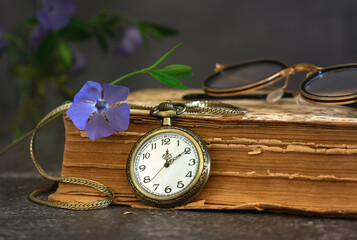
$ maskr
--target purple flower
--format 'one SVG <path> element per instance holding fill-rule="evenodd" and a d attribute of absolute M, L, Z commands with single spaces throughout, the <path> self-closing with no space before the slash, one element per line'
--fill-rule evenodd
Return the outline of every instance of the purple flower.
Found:
<path fill-rule="evenodd" d="M 115 133 L 115 131 L 123 131 L 127 129 L 129 124 L 129 118 L 130 110 L 127 102 L 115 107 L 112 104 L 126 100 L 130 90 L 126 87 L 107 84 L 102 85 L 104 96 L 102 99 L 101 94 L 101 85 L 96 82 L 88 81 L 74 97 L 74 101 L 67 111 L 68 116 L 79 130 L 85 129 L 88 136 L 91 140 L 109 136 Z M 87 119 L 91 116 L 91 119 Z"/>
<path fill-rule="evenodd" d="M 72 1 L 73 0 L 44 0 L 42 9 L 37 11 L 37 18 L 41 27 L 45 30 L 53 30 L 55 31 L 60 29 L 66 26 L 75 12 L 75 7 Z"/>
<path fill-rule="evenodd" d="M 5 48 L 6 48 L 8 44 L 8 41 L 4 40 L 3 37 L 4 31 L 2 27 L 0 27 L 0 54 L 4 49 Z"/>
<path fill-rule="evenodd" d="M 137 27 L 133 26 L 131 27 L 126 28 L 120 32 L 118 37 L 116 41 L 116 45 L 114 51 L 114 53 L 119 55 L 128 56 L 133 54 L 137 48 L 143 47 L 143 43 L 140 31 Z"/>

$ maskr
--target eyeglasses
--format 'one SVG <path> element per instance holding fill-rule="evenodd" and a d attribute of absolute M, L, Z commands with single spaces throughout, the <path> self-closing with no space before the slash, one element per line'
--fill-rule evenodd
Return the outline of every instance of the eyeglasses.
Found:
<path fill-rule="evenodd" d="M 283 94 L 289 80 L 290 76 L 298 72 L 307 71 L 308 73 L 305 79 L 301 82 L 299 92 L 302 98 L 306 101 L 319 104 L 336 105 L 340 105 L 353 104 L 357 102 L 357 63 L 339 65 L 323 68 L 306 63 L 289 66 L 282 62 L 276 60 L 264 59 L 245 62 L 233 65 L 216 65 L 217 72 L 206 79 L 203 83 L 203 89 L 208 96 L 217 97 L 231 97 L 238 96 L 244 93 L 252 92 L 264 88 L 272 88 L 272 84 L 285 79 L 284 86 L 275 89 L 272 93 L 268 95 L 272 100 L 280 98 Z"/>

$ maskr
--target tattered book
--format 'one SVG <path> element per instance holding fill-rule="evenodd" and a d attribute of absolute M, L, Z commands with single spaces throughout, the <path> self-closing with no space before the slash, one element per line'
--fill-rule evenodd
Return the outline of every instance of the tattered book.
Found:
<path fill-rule="evenodd" d="M 306 104 L 300 106 L 296 105 L 294 99 L 286 99 L 274 104 L 268 104 L 261 100 L 230 100 L 225 102 L 246 108 L 248 113 L 237 116 L 229 116 L 189 113 L 181 115 L 173 120 L 173 124 L 184 126 L 194 131 L 205 141 L 211 156 L 211 171 L 209 179 L 202 191 L 190 202 L 176 209 L 238 209 L 294 213 L 312 215 L 320 215 L 346 217 L 357 217 L 357 109 L 341 106 L 335 107 Z M 133 110 L 130 115 L 130 124 L 127 131 L 118 132 L 111 136 L 92 141 L 87 137 L 85 132 L 77 129 L 68 117 L 64 116 L 66 140 L 63 158 L 62 176 L 88 178 L 102 183 L 112 189 L 115 194 L 114 203 L 143 208 L 150 208 L 139 201 L 132 192 L 126 179 L 126 166 L 128 155 L 135 142 L 148 131 L 160 126 L 161 121 L 149 115 L 149 111 Z M 87 202 L 103 198 L 96 190 L 83 186 L 61 183 L 56 192 L 48 197 L 52 201 L 77 202 Z M 169 99 L 178 102 L 183 102 L 182 97 L 188 91 L 161 89 L 149 89 L 132 93 L 127 101 L 148 105 L 154 105 Z"/>

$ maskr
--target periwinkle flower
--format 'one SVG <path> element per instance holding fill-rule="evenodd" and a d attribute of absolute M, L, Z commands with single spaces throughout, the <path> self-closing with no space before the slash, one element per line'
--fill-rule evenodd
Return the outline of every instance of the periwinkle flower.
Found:
<path fill-rule="evenodd" d="M 75 7 L 72 0 L 44 0 L 42 9 L 37 11 L 37 18 L 41 27 L 45 30 L 52 30 L 56 31 L 66 26 L 70 21 L 75 12 Z"/>
<path fill-rule="evenodd" d="M 140 31 L 137 27 L 133 26 L 132 26 L 122 30 L 119 34 L 118 38 L 117 38 L 115 47 L 114 52 L 114 53 L 119 55 L 128 56 L 133 54 L 137 48 L 141 48 L 143 45 L 143 43 Z"/>
<path fill-rule="evenodd" d="M 72 120 L 75 126 L 80 130 L 84 129 L 91 140 L 109 136 L 115 133 L 115 131 L 123 131 L 127 129 L 129 124 L 129 118 L 130 110 L 127 103 L 122 103 L 118 106 L 113 106 L 114 103 L 122 102 L 128 97 L 129 89 L 125 87 L 107 84 L 100 85 L 98 82 L 88 81 L 75 96 L 73 102 L 67 112 L 68 117 Z M 101 95 L 101 91 L 102 87 L 104 95 L 102 99 Z"/>

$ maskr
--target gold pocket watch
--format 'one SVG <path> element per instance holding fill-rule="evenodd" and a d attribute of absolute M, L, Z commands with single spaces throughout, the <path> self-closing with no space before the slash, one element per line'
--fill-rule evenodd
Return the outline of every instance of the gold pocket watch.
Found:
<path fill-rule="evenodd" d="M 194 197 L 201 191 L 208 179 L 210 170 L 210 158 L 208 150 L 203 140 L 194 132 L 184 127 L 171 125 L 171 118 L 183 113 L 187 107 L 182 103 L 173 103 L 169 101 L 160 104 L 151 110 L 150 114 L 163 120 L 162 127 L 157 128 L 148 132 L 136 142 L 129 155 L 127 163 L 127 179 L 135 195 L 145 203 L 152 206 L 165 208 L 174 207 L 186 203 Z"/>

